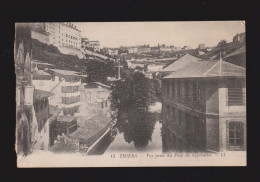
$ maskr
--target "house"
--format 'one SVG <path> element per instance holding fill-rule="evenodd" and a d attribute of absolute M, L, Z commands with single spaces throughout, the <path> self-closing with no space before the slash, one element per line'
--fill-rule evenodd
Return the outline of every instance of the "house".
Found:
<path fill-rule="evenodd" d="M 85 115 L 89 116 L 95 114 L 99 114 L 104 115 L 108 117 L 110 117 L 110 102 L 111 104 L 110 97 L 111 90 L 110 86 L 108 86 L 99 82 L 92 82 L 85 85 L 80 89 L 81 98 L 80 103 L 81 101 L 80 111 L 81 115 Z"/>
<path fill-rule="evenodd" d="M 224 61 L 200 60 L 189 61 L 181 68 L 162 78 L 162 127 L 163 151 L 184 151 L 188 152 L 203 151 L 212 151 L 216 152 L 232 150 L 246 150 L 246 86 L 245 69 L 241 67 Z"/>
<path fill-rule="evenodd" d="M 73 115 L 78 111 L 80 104 L 80 95 L 81 77 L 78 72 L 67 70 L 53 69 L 49 69 L 48 72 L 51 75 L 52 79 L 50 82 L 50 87 L 49 89 L 46 85 L 46 89 L 47 89 L 55 94 L 55 98 L 54 96 L 50 101 L 50 104 L 59 108 L 63 110 L 64 115 L 69 115 L 67 114 Z"/>

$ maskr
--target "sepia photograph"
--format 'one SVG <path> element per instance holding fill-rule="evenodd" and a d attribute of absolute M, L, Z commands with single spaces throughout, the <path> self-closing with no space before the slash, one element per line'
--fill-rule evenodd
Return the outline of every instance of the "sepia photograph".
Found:
<path fill-rule="evenodd" d="M 145 167 L 188 166 L 247 166 L 247 131 L 246 96 L 246 21 L 183 21 L 125 22 L 45 22 L 15 23 L 14 58 L 16 81 L 16 140 L 15 147 L 18 168 L 61 167 Z"/>

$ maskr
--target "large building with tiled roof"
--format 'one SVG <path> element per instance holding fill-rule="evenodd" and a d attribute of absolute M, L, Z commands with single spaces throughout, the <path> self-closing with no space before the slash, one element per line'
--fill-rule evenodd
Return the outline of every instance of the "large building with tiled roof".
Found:
<path fill-rule="evenodd" d="M 245 68 L 224 61 L 202 60 L 191 60 L 187 59 L 183 65 L 179 62 L 178 66 L 174 67 L 173 64 L 168 71 L 173 71 L 162 79 L 162 101 L 163 99 L 162 118 L 163 122 L 162 126 L 163 147 L 164 151 L 174 150 L 191 152 L 198 151 L 211 151 L 240 150 L 246 150 L 246 72 Z"/>

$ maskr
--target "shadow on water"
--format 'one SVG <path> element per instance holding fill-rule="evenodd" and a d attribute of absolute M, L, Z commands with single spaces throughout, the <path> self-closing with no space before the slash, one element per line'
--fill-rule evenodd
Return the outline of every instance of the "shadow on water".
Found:
<path fill-rule="evenodd" d="M 154 113 L 147 112 L 134 109 L 131 110 L 127 112 L 120 112 L 118 115 L 117 126 L 119 133 L 123 133 L 125 141 L 130 144 L 132 141 L 134 145 L 136 149 L 136 150 L 141 151 L 145 149 L 148 145 L 152 138 L 152 134 L 155 126 L 156 120 L 159 117 L 155 117 Z"/>

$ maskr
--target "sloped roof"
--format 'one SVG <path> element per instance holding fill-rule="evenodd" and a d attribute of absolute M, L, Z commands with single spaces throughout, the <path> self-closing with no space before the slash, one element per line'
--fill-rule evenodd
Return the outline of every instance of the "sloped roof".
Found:
<path fill-rule="evenodd" d="M 80 76 L 78 72 L 67 70 L 53 69 L 49 69 L 52 71 L 59 74 L 66 76 Z"/>
<path fill-rule="evenodd" d="M 182 70 L 172 73 L 167 76 L 166 76 L 162 79 L 175 78 L 185 78 L 204 77 L 223 77 L 228 76 L 241 77 L 245 77 L 246 73 L 246 72 L 245 68 L 229 63 L 224 61 L 220 62 L 221 61 L 204 60 L 200 60 L 200 61 L 189 63 Z"/>
<path fill-rule="evenodd" d="M 107 89 L 110 89 L 111 87 L 107 85 L 103 84 L 99 82 L 90 82 L 92 83 L 87 83 L 89 84 L 85 85 L 85 88 L 98 88 L 98 86 L 100 86 Z"/>
<path fill-rule="evenodd" d="M 46 98 L 56 95 L 51 92 L 46 91 L 42 90 L 39 90 L 35 89 L 34 92 L 34 99 L 41 100 L 45 98 Z"/>
<path fill-rule="evenodd" d="M 57 117 L 57 121 L 60 122 L 72 122 L 75 118 L 76 117 L 65 115 L 61 115 Z"/>
<path fill-rule="evenodd" d="M 195 57 L 187 53 L 188 54 L 186 54 L 177 60 L 173 63 L 168 66 L 161 71 L 162 72 L 175 72 L 184 68 L 186 65 L 187 64 L 200 60 L 200 58 Z"/>

